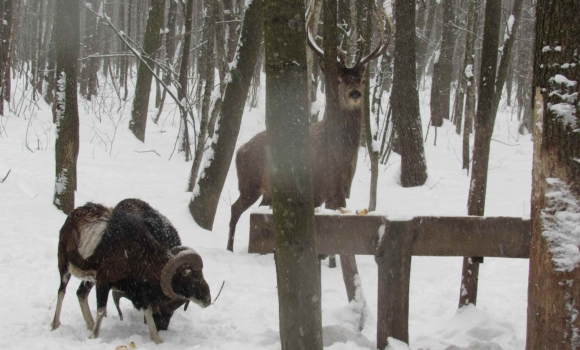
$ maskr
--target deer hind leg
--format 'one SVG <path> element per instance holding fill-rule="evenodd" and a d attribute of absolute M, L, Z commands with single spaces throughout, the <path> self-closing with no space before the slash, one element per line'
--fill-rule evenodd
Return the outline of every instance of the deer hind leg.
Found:
<path fill-rule="evenodd" d="M 61 278 L 60 285 L 58 291 L 57 304 L 54 317 L 51 326 L 51 330 L 57 329 L 60 325 L 60 316 L 62 308 L 63 300 L 66 293 L 66 288 L 71 276 L 70 272 L 65 267 L 64 271 L 61 269 Z"/>
<path fill-rule="evenodd" d="M 88 330 L 93 330 L 94 326 L 94 320 L 92 315 L 90 309 L 88 302 L 88 296 L 90 292 L 94 285 L 94 283 L 87 281 L 83 281 L 77 290 L 77 295 L 78 299 L 81 309 L 82 314 Z"/>
<path fill-rule="evenodd" d="M 232 205 L 231 209 L 231 213 L 230 228 L 228 240 L 227 249 L 228 250 L 233 252 L 234 239 L 236 226 L 239 219 L 243 212 L 244 212 L 253 204 L 257 201 L 262 194 L 262 190 L 259 189 L 250 193 L 241 193 L 237 201 Z"/>

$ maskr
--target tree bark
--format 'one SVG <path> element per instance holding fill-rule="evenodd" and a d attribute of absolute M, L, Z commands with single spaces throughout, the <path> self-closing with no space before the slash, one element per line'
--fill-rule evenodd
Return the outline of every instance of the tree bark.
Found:
<path fill-rule="evenodd" d="M 306 65 L 306 40 L 304 19 L 304 0 L 265 0 L 264 5 L 264 26 L 266 61 L 266 122 L 269 144 L 273 213 L 276 229 L 276 262 L 280 319 L 280 330 L 281 346 L 283 350 L 305 349 L 322 350 L 321 296 L 314 216 L 309 140 L 308 81 Z"/>
<path fill-rule="evenodd" d="M 56 75 L 58 78 L 57 91 L 55 156 L 56 160 L 56 178 L 53 204 L 66 214 L 74 209 L 74 193 L 76 189 L 77 177 L 76 165 L 79 149 L 79 120 L 77 100 L 77 65 L 79 46 L 79 5 L 73 6 L 66 0 L 57 0 L 56 19 L 57 45 Z"/>
<path fill-rule="evenodd" d="M 415 65 L 416 60 L 415 51 L 415 2 L 402 1 L 397 3 L 395 14 L 396 29 L 395 34 L 394 73 L 393 87 L 391 97 L 391 105 L 393 109 L 394 123 L 398 135 L 401 155 L 401 186 L 406 187 L 422 186 L 427 178 L 427 173 L 420 116 Z"/>
<path fill-rule="evenodd" d="M 571 69 L 564 64 L 577 60 L 580 49 L 580 2 L 573 0 L 538 0 L 536 7 L 536 31 L 534 60 L 534 102 L 535 114 L 533 182 L 531 219 L 532 223 L 532 236 L 530 246 L 530 268 L 528 294 L 527 350 L 538 350 L 548 348 L 558 350 L 580 349 L 580 324 L 578 298 L 580 294 L 580 269 L 578 265 L 578 233 L 580 209 L 580 167 L 578 161 L 580 157 L 580 136 L 578 132 L 580 111 L 577 98 L 569 97 L 580 92 L 579 85 L 569 82 L 580 81 L 580 70 L 577 65 Z"/>
<path fill-rule="evenodd" d="M 153 56 L 161 45 L 162 34 L 160 32 L 163 25 L 165 0 L 151 0 L 151 6 L 149 11 L 149 15 L 143 41 L 143 50 L 142 57 L 146 62 L 140 61 L 138 65 L 137 79 L 129 128 L 138 140 L 144 142 L 147 119 L 147 114 L 151 89 L 152 77 L 152 73 L 146 65 L 153 69 L 154 67 Z"/>
<path fill-rule="evenodd" d="M 455 43 L 454 36 L 454 9 L 454 0 L 442 0 L 443 18 L 443 31 L 439 59 L 437 62 L 438 69 L 434 70 L 433 77 L 432 89 L 437 89 L 431 95 L 431 101 L 430 105 L 432 125 L 438 127 L 442 125 L 444 119 L 449 119 L 450 101 L 450 87 L 452 76 L 453 64 L 452 62 Z"/>
<path fill-rule="evenodd" d="M 492 103 L 494 98 L 497 61 L 497 54 L 501 14 L 501 3 L 497 1 L 487 1 L 486 6 L 480 80 L 473 159 L 473 164 L 468 201 L 468 215 L 484 216 L 490 144 L 495 118 L 493 114 Z M 462 283 L 459 306 L 467 305 L 471 303 L 475 305 L 477 300 L 478 260 L 465 256 L 463 264 Z"/>
<path fill-rule="evenodd" d="M 226 88 L 224 95 L 223 104 L 217 123 L 214 140 L 211 145 L 214 155 L 213 159 L 208 160 L 203 170 L 205 175 L 199 178 L 193 192 L 193 197 L 188 207 L 196 223 L 205 229 L 212 230 L 214 218 L 234 152 L 243 113 L 251 81 L 260 52 L 260 46 L 262 39 L 262 0 L 253 0 L 246 11 L 242 27 L 242 32 L 237 53 L 237 64 L 230 71 L 231 81 Z"/>

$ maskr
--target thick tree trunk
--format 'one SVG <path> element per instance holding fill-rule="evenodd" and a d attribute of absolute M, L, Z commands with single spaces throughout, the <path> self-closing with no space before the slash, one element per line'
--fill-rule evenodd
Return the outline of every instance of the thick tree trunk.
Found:
<path fill-rule="evenodd" d="M 243 113 L 251 81 L 260 52 L 260 46 L 262 39 L 262 0 L 253 0 L 246 11 L 243 23 L 241 36 L 237 54 L 237 63 L 230 72 L 231 81 L 226 88 L 224 95 L 223 104 L 217 123 L 214 140 L 211 145 L 214 155 L 213 159 L 208 160 L 203 170 L 205 176 L 199 178 L 193 192 L 193 197 L 189 205 L 190 211 L 195 221 L 202 227 L 211 231 L 217 207 L 234 152 Z"/>
<path fill-rule="evenodd" d="M 548 348 L 556 350 L 571 350 L 580 348 L 580 323 L 578 298 L 580 294 L 580 271 L 578 255 L 578 228 L 580 224 L 580 167 L 578 161 L 580 157 L 580 135 L 577 131 L 579 127 L 580 107 L 576 98 L 570 98 L 580 92 L 580 86 L 571 81 L 580 82 L 580 70 L 578 66 L 572 68 L 566 64 L 578 59 L 580 48 L 580 3 L 575 0 L 538 0 L 536 7 L 536 28 L 534 74 L 534 94 L 535 120 L 532 204 L 532 237 L 530 245 L 530 268 L 528 294 L 527 350 L 539 350 Z"/>
<path fill-rule="evenodd" d="M 58 79 L 57 87 L 58 95 L 56 111 L 56 137 L 55 146 L 56 172 L 54 198 L 53 202 L 55 206 L 66 214 L 73 210 L 75 205 L 75 198 L 74 193 L 76 189 L 77 177 L 76 165 L 79 149 L 79 119 L 77 101 L 77 65 L 79 45 L 79 6 L 73 6 L 66 0 L 57 0 L 56 19 L 55 27 L 57 34 L 57 52 L 56 75 Z"/>
<path fill-rule="evenodd" d="M 270 175 L 273 198 L 273 211 L 276 228 L 276 261 L 280 322 L 281 349 L 286 350 L 303 349 L 322 350 L 321 296 L 314 217 L 309 140 L 308 81 L 306 65 L 306 40 L 304 20 L 304 0 L 265 0 L 264 5 L 264 22 L 266 65 L 266 124 L 268 133 L 270 157 Z"/>
<path fill-rule="evenodd" d="M 427 178 L 427 173 L 420 116 L 419 101 L 415 71 L 415 2 L 398 2 L 395 12 L 396 29 L 395 34 L 394 77 L 391 98 L 391 105 L 393 109 L 394 123 L 399 139 L 401 158 L 401 186 L 406 187 L 420 186 L 424 184 Z"/>
<path fill-rule="evenodd" d="M 162 36 L 161 30 L 163 25 L 165 0 L 151 0 L 151 5 L 147 22 L 147 25 L 143 41 L 143 52 L 142 57 L 144 61 L 140 61 L 138 65 L 137 79 L 131 117 L 129 124 L 129 128 L 138 139 L 143 142 L 145 141 L 145 134 L 152 79 L 152 73 L 149 68 L 154 69 L 154 63 L 152 58 L 155 53 L 161 46 Z"/>
<path fill-rule="evenodd" d="M 501 12 L 501 3 L 497 1 L 487 1 L 486 6 L 482 57 L 475 137 L 473 156 L 473 164 L 468 201 L 468 215 L 484 216 L 490 144 L 495 120 L 492 104 L 494 98 L 497 57 Z M 459 305 L 476 304 L 477 294 L 478 266 L 480 259 L 465 257 L 463 265 L 462 284 Z"/>
<path fill-rule="evenodd" d="M 449 119 L 450 105 L 450 87 L 452 76 L 453 64 L 452 62 L 455 43 L 454 36 L 454 9 L 454 0 L 442 0 L 443 18 L 443 31 L 439 59 L 437 62 L 439 68 L 434 70 L 432 88 L 436 90 L 430 94 L 432 98 L 430 104 L 432 125 L 438 127 L 442 125 L 444 119 Z"/>

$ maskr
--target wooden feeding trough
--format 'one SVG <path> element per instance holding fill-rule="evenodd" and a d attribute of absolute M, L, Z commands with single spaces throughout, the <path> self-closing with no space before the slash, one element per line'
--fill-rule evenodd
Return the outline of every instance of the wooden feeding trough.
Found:
<path fill-rule="evenodd" d="M 407 221 L 391 220 L 382 216 L 337 215 L 315 214 L 318 254 L 337 254 L 374 255 L 378 268 L 377 348 L 383 349 L 387 344 L 388 337 L 392 337 L 408 343 L 409 288 L 410 280 L 411 256 L 447 256 L 529 258 L 530 232 L 530 221 L 521 218 L 507 217 L 416 217 Z M 255 212 L 250 215 L 250 230 L 249 253 L 273 253 L 275 246 L 273 215 L 269 213 Z"/>

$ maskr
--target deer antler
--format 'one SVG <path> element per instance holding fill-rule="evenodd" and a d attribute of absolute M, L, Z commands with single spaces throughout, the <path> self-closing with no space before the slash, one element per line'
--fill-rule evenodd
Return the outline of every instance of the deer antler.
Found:
<path fill-rule="evenodd" d="M 316 54 L 321 58 L 323 58 L 324 54 L 323 50 L 318 46 L 315 39 L 312 34 L 310 26 L 308 26 L 307 32 L 308 38 L 307 43 L 308 41 L 308 45 L 312 50 L 315 54 Z"/>
<path fill-rule="evenodd" d="M 379 11 L 379 18 L 383 20 L 380 21 L 380 30 L 381 34 L 379 44 L 370 54 L 360 60 L 357 64 L 362 66 L 366 65 L 370 61 L 381 56 L 387 49 L 392 39 L 392 27 L 390 19 L 384 10 Z M 388 28 L 388 37 L 385 43 L 385 21 Z M 386 20 L 383 19 L 386 18 Z"/>

